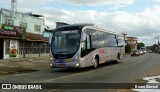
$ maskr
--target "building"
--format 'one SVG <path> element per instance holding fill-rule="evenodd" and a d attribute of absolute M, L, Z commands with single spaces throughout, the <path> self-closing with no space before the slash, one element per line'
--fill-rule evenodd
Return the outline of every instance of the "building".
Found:
<path fill-rule="evenodd" d="M 43 16 L 41 15 L 30 13 L 25 13 L 15 12 L 5 9 L 1 8 L 0 13 L 0 52 L 0 59 L 15 58 L 27 57 L 34 56 L 47 55 L 49 55 L 45 53 L 49 53 L 48 37 L 47 35 L 47 39 L 44 35 L 46 35 L 45 30 L 45 21 Z"/>
<path fill-rule="evenodd" d="M 136 37 L 126 37 L 126 43 L 130 45 L 131 46 L 131 50 L 137 50 L 137 46 L 138 40 Z"/>

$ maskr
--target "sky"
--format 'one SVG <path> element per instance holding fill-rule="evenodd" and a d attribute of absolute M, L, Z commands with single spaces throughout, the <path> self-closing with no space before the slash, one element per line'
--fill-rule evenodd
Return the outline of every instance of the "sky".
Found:
<path fill-rule="evenodd" d="M 158 41 L 157 37 L 160 37 L 160 0 L 17 0 L 17 11 L 25 13 L 28 12 L 32 12 L 40 14 L 44 16 L 46 25 L 50 27 L 51 28 L 55 28 L 55 22 L 63 22 L 71 24 L 78 23 L 92 23 L 100 27 L 102 27 L 110 30 L 122 32 L 127 34 L 132 37 L 136 37 L 138 38 L 138 42 L 143 42 L 146 46 L 150 46 L 154 44 Z M 10 9 L 11 5 L 11 0 L 0 0 L 0 8 L 3 8 Z"/>

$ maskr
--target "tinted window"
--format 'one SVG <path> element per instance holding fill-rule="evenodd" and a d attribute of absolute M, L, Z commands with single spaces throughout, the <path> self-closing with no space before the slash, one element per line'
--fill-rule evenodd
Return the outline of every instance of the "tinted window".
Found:
<path fill-rule="evenodd" d="M 118 43 L 118 47 L 119 46 L 125 45 L 125 41 L 123 36 L 117 36 Z"/>
<path fill-rule="evenodd" d="M 86 29 L 85 32 L 89 35 L 91 35 L 91 40 L 92 48 L 97 48 L 106 47 L 117 46 L 117 43 L 115 35 L 110 33 L 104 32 L 99 30 L 91 29 Z"/>

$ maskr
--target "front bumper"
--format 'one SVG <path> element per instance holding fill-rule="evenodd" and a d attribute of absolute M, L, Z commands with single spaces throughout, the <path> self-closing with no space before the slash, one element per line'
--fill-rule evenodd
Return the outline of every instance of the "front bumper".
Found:
<path fill-rule="evenodd" d="M 50 67 L 53 68 L 80 68 L 80 64 L 77 62 L 64 63 L 60 63 L 50 62 Z"/>

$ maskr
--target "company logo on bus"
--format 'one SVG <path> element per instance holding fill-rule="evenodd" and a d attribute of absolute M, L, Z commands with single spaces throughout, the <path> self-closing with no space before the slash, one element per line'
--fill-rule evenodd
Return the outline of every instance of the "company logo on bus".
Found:
<path fill-rule="evenodd" d="M 104 54 L 106 52 L 103 50 L 99 50 L 99 54 Z"/>

